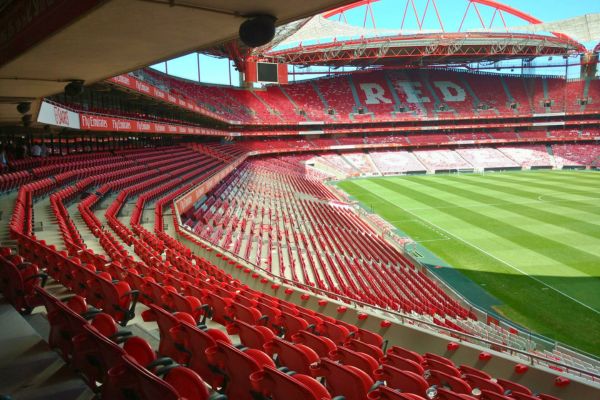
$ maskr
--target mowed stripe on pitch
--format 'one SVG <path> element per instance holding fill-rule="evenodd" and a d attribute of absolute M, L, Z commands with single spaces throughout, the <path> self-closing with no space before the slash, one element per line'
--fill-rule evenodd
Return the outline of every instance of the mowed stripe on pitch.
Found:
<path fill-rule="evenodd" d="M 472 200 L 459 197 L 454 207 L 434 207 L 428 210 L 420 210 L 416 214 L 425 219 L 443 227 L 454 235 L 467 240 L 472 243 L 497 256 L 501 254 L 504 260 L 512 264 L 519 264 L 526 260 L 528 266 L 526 273 L 532 275 L 548 275 L 549 266 L 553 266 L 551 275 L 566 276 L 589 276 L 577 269 L 557 262 L 554 258 L 533 248 L 525 246 L 524 243 L 530 242 L 536 234 L 527 230 L 511 227 L 512 223 L 521 221 L 521 225 L 526 225 L 526 219 L 519 217 L 515 217 L 509 213 L 502 213 L 492 207 L 487 209 L 481 208 L 474 209 L 466 205 L 461 208 L 460 203 L 466 203 Z M 423 187 L 413 186 L 411 182 L 402 180 L 404 194 L 424 198 L 428 197 L 421 193 Z M 429 201 L 433 197 L 445 196 L 443 192 L 430 189 Z M 391 186 L 384 196 L 393 196 L 394 186 Z M 441 204 L 449 203 L 452 196 L 447 195 L 444 201 L 440 200 Z M 504 220 L 512 222 L 507 225 Z"/>
<path fill-rule="evenodd" d="M 502 198 L 514 204 L 522 204 L 535 205 L 550 209 L 549 211 L 563 215 L 567 214 L 571 217 L 585 221 L 589 221 L 600 220 L 595 216 L 600 215 L 600 203 L 593 197 L 594 193 L 590 191 L 588 195 L 574 194 L 562 191 L 560 187 L 555 187 L 554 190 L 528 190 L 526 184 L 516 186 L 514 183 L 509 183 L 491 179 L 478 178 L 468 178 L 464 175 L 460 177 L 455 177 L 451 176 L 447 177 L 449 181 L 471 186 L 483 192 L 493 194 L 494 191 L 501 192 L 503 196 L 498 201 L 503 204 Z M 542 204 L 541 202 L 552 204 Z"/>
<path fill-rule="evenodd" d="M 508 219 L 514 225 L 533 234 L 541 235 L 546 238 L 554 239 L 579 250 L 588 252 L 600 258 L 600 249 L 594 239 L 600 239 L 600 225 L 589 221 L 569 217 L 569 210 L 553 211 L 554 205 L 545 205 L 538 201 L 533 204 L 524 204 L 514 203 L 510 201 L 513 197 L 506 191 L 495 190 L 491 191 L 484 188 L 480 185 L 474 184 L 475 189 L 463 183 L 459 184 L 448 179 L 439 180 L 429 179 L 418 179 L 413 181 L 423 185 L 430 190 L 435 189 L 441 194 L 453 194 L 460 200 L 459 205 L 464 203 L 467 199 L 487 207 L 477 207 L 477 211 L 483 214 Z M 496 203 L 498 198 L 506 199 L 506 203 Z M 457 203 L 453 199 L 445 198 L 448 202 Z M 587 274 L 592 274 L 594 271 L 583 271 Z"/>
<path fill-rule="evenodd" d="M 437 207 L 431 207 L 405 195 L 402 190 L 398 193 L 374 184 L 374 179 L 345 180 L 340 186 L 363 203 L 413 237 L 428 236 L 436 230 L 443 232 L 442 227 L 446 227 L 446 240 L 424 240 L 423 244 L 503 302 L 496 310 L 515 321 L 550 337 L 600 355 L 600 337 L 596 334 L 600 329 L 600 320 L 597 309 L 590 306 L 600 303 L 600 290 L 597 279 L 586 276 L 549 276 L 557 271 L 562 265 L 555 260 L 541 256 L 469 223 L 456 216 L 441 212 Z M 529 197 L 501 196 L 495 203 L 527 203 L 536 202 L 539 194 L 555 194 L 559 202 L 565 199 L 580 199 L 582 210 L 594 202 L 584 196 L 556 193 L 556 184 L 546 188 L 532 188 L 526 183 L 500 183 L 501 187 L 513 187 L 520 190 L 527 189 Z M 489 211 L 494 209 L 481 203 L 450 194 L 443 198 L 454 202 L 445 207 L 456 208 L 454 201 L 460 206 Z M 518 272 L 506 263 L 524 271 L 523 266 L 536 264 L 541 268 L 545 268 L 547 274 L 532 275 L 524 272 Z M 459 175 L 459 179 L 472 179 L 498 183 L 499 174 L 486 174 L 485 176 L 471 175 Z M 433 178 L 443 180 L 452 176 L 403 177 L 397 179 L 428 179 Z M 522 175 L 535 179 L 538 172 L 526 173 L 508 173 L 509 178 Z M 564 213 L 571 218 L 578 218 L 583 211 L 578 210 L 574 213 Z M 589 214 L 589 222 L 599 221 L 596 215 Z M 541 207 L 553 208 L 555 203 L 546 204 L 540 202 Z M 589 189 L 585 183 L 581 189 Z M 464 187 L 473 190 L 474 185 Z"/>
<path fill-rule="evenodd" d="M 520 186 L 527 186 L 529 189 L 544 190 L 580 195 L 593 198 L 600 199 L 600 191 L 588 191 L 595 188 L 600 190 L 600 186 L 597 185 L 591 182 L 586 184 L 574 183 L 572 179 L 545 177 L 543 179 L 527 176 L 530 174 L 524 173 L 522 177 L 517 174 L 496 174 L 493 179 Z"/>
<path fill-rule="evenodd" d="M 545 275 L 580 277 L 588 277 L 576 268 L 566 265 L 542 252 L 530 249 L 520 244 L 531 240 L 530 235 L 519 230 L 492 218 L 459 207 L 460 213 L 453 209 L 451 214 L 444 208 L 433 208 L 429 210 L 420 210 L 414 214 L 424 219 L 433 221 L 454 236 L 464 238 L 469 243 L 474 243 L 483 250 L 504 260 L 511 265 L 516 265 L 527 274 L 537 276 L 543 280 Z M 404 204 L 408 196 L 410 206 L 431 203 L 431 197 L 424 202 L 421 194 L 407 187 L 386 188 L 379 185 L 380 180 L 376 179 L 372 181 L 359 181 L 360 186 L 375 192 L 379 192 L 381 197 L 390 201 L 392 205 Z M 600 307 L 600 298 L 587 291 L 583 293 L 579 290 L 574 291 L 572 286 L 565 281 L 564 286 L 559 284 L 560 290 L 595 307 Z M 544 245 L 549 246 L 552 241 L 546 240 Z M 568 251 L 568 246 L 562 246 L 562 251 Z M 557 286 L 556 280 L 552 280 L 552 287 Z M 471 266 L 456 266 L 462 268 L 468 268 Z M 373 184 L 382 188 L 373 187 Z"/>
<path fill-rule="evenodd" d="M 544 234 L 535 233 L 534 228 L 537 224 L 528 220 L 516 217 L 512 212 L 504 213 L 490 207 L 486 213 L 484 209 L 469 209 L 468 206 L 460 207 L 461 202 L 466 202 L 468 197 L 460 197 L 453 203 L 450 195 L 443 190 L 436 189 L 431 181 L 426 184 L 419 184 L 418 181 L 397 178 L 393 181 L 388 179 L 374 180 L 376 184 L 395 192 L 401 191 L 405 194 L 431 207 L 440 207 L 438 211 L 452 216 L 456 216 L 479 228 L 511 242 L 516 246 L 525 248 L 538 254 L 538 256 L 551 258 L 562 264 L 592 276 L 600 263 L 600 255 L 579 249 L 567 244 L 562 240 L 565 236 L 563 230 L 548 223 Z M 590 242 L 595 242 L 588 236 L 580 234 L 579 239 L 586 248 Z M 562 270 L 560 274 L 565 273 L 573 277 L 573 271 Z M 532 274 L 543 274 L 545 269 L 533 271 Z M 458 207 L 452 208 L 442 208 L 453 204 Z M 448 201 L 442 199 L 445 195 Z M 413 186 L 416 181 L 418 186 Z M 597 250 L 596 245 L 592 249 Z"/>

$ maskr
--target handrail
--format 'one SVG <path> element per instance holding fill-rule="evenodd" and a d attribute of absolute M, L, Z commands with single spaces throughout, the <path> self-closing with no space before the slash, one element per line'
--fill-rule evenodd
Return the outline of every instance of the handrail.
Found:
<path fill-rule="evenodd" d="M 353 306 L 372 310 L 389 315 L 393 315 L 402 325 L 407 325 L 405 320 L 411 321 L 415 325 L 423 325 L 433 331 L 440 331 L 447 336 L 470 342 L 481 342 L 499 349 L 503 352 L 513 355 L 518 354 L 529 358 L 532 365 L 537 361 L 540 365 L 552 365 L 568 371 L 573 371 L 590 377 L 594 380 L 600 380 L 600 374 L 588 371 L 542 356 L 534 354 L 529 351 L 522 350 L 481 337 L 442 326 L 407 315 L 394 310 L 386 309 L 358 300 L 323 289 L 307 285 L 275 274 L 262 267 L 242 258 L 226 249 L 209 242 L 192 232 L 190 228 L 182 224 L 178 202 L 193 190 L 205 184 L 222 170 L 215 172 L 200 185 L 189 189 L 174 199 L 175 213 L 180 232 L 190 236 L 196 243 L 201 243 L 214 249 L 241 264 L 249 266 L 254 270 L 268 277 L 273 281 L 308 291 L 314 294 L 335 300 L 340 299 L 344 302 Z M 238 166 L 255 153 L 249 153 L 244 154 L 234 161 Z M 564 344 L 565 348 L 571 349 L 582 355 L 596 359 L 593 355 Z M 555 347 L 563 344 L 557 341 L 553 341 L 548 339 L 550 343 L 554 343 Z"/>
<path fill-rule="evenodd" d="M 494 318 L 526 335 L 528 344 L 538 345 L 542 344 L 552 346 L 556 349 L 557 342 L 529 330 L 511 321 L 506 319 L 502 316 L 494 313 L 491 313 Z M 445 291 L 453 294 L 456 298 L 467 306 L 478 311 L 478 312 L 487 317 L 491 312 L 482 308 L 465 297 L 458 291 L 454 289 L 451 285 L 435 274 L 429 274 L 428 276 L 435 281 L 438 285 L 442 286 Z M 373 223 L 369 216 L 376 215 L 366 209 L 365 205 L 360 202 L 356 202 L 359 207 L 359 215 L 361 211 L 365 221 L 374 229 L 381 234 L 389 233 L 382 228 Z M 422 270 L 429 271 L 429 269 L 402 248 L 400 248 L 398 243 L 394 241 L 390 241 L 391 244 L 404 254 L 410 257 L 411 262 L 419 266 Z M 334 185 L 327 185 L 339 197 L 339 189 Z M 580 353 L 582 351 L 571 348 Z M 585 354 L 594 357 L 592 354 Z M 392 233 L 397 236 L 395 232 Z"/>
<path fill-rule="evenodd" d="M 600 379 L 600 375 L 592 372 L 575 367 L 522 350 L 498 343 L 494 341 L 462 332 L 442 326 L 404 314 L 394 310 L 386 309 L 357 300 L 322 289 L 311 286 L 282 277 L 272 273 L 264 268 L 242 258 L 219 246 L 211 243 L 200 237 L 181 224 L 178 212 L 177 214 L 178 222 L 183 229 L 185 234 L 191 236 L 193 240 L 203 244 L 214 249 L 240 264 L 249 266 L 257 272 L 267 276 L 273 281 L 297 288 L 303 289 L 317 295 L 326 297 L 329 300 L 341 299 L 345 303 L 369 310 L 375 310 L 379 313 L 383 313 L 388 315 L 392 315 L 403 325 L 411 327 L 415 325 L 419 326 L 424 324 L 431 331 L 441 331 L 450 338 L 462 340 L 473 343 L 482 342 L 492 347 L 502 349 L 499 351 L 512 355 L 517 354 L 528 357 L 532 365 L 536 364 L 544 366 L 550 364 L 557 367 L 562 368 L 566 371 L 575 371 L 581 375 L 585 375 L 595 379 Z M 406 323 L 405 320 L 412 321 L 412 325 Z"/>

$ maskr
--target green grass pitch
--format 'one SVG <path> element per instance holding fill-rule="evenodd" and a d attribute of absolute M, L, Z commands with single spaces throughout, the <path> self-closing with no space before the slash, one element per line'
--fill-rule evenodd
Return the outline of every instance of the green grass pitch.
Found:
<path fill-rule="evenodd" d="M 495 311 L 538 333 L 600 356 L 600 173 L 581 171 L 533 171 L 527 172 L 389 177 L 347 180 L 339 183 L 339 187 L 403 231 L 504 303 Z"/>

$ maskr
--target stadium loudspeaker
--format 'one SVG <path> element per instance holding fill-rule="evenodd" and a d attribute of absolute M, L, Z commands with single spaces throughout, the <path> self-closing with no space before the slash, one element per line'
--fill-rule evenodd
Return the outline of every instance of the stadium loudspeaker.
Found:
<path fill-rule="evenodd" d="M 84 81 L 82 80 L 73 80 L 65 86 L 65 95 L 73 97 L 78 96 L 82 94 L 84 89 L 84 85 L 83 87 Z"/>
<path fill-rule="evenodd" d="M 22 102 L 17 105 L 17 110 L 20 114 L 24 114 L 28 113 L 31 109 L 31 103 L 29 102 Z"/>
<path fill-rule="evenodd" d="M 275 34 L 275 24 L 276 18 L 269 15 L 257 15 L 248 19 L 241 24 L 239 30 L 239 35 L 242 42 L 246 45 L 252 48 L 262 46 L 270 42 L 273 38 Z"/>

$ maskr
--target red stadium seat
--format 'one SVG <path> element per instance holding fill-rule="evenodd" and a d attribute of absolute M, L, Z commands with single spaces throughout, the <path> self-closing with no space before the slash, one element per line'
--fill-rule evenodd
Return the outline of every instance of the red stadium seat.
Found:
<path fill-rule="evenodd" d="M 430 385 L 422 376 L 410 371 L 405 371 L 389 365 L 384 364 L 377 369 L 374 373 L 374 376 L 377 381 L 385 381 L 387 386 L 394 389 L 399 389 L 403 392 L 410 393 L 426 397 L 426 392 Z"/>
<path fill-rule="evenodd" d="M 39 286 L 43 287 L 47 278 L 46 274 L 40 271 L 38 267 L 34 264 L 23 262 L 21 257 L 17 256 L 11 256 L 9 248 L 3 248 L 3 255 L 0 255 L 0 283 L 3 296 L 20 312 L 26 314 L 30 313 L 32 309 L 41 304 L 36 292 L 35 288 Z"/>
<path fill-rule="evenodd" d="M 210 367 L 208 358 L 206 353 L 207 349 L 216 346 L 218 339 L 224 343 L 230 343 L 228 337 L 220 331 L 213 329 L 202 330 L 184 321 L 174 325 L 169 329 L 169 333 L 172 338 L 173 344 L 176 349 L 186 354 L 185 359 L 188 367 L 198 373 L 211 387 L 216 388 L 222 386 L 223 382 L 223 376 Z"/>
<path fill-rule="evenodd" d="M 227 332 L 230 334 L 237 334 L 239 337 L 242 344 L 247 347 L 260 350 L 264 350 L 264 345 L 275 337 L 275 334 L 268 328 L 264 326 L 257 326 L 249 324 L 240 320 L 235 320 L 227 325 Z"/>
<path fill-rule="evenodd" d="M 207 400 L 209 396 L 208 390 L 199 376 L 189 369 L 178 366 L 166 371 L 164 380 L 141 366 L 130 356 L 124 355 L 121 364 L 108 370 L 108 378 L 102 390 L 102 398 L 118 400 L 129 400 L 133 398 L 152 400 L 169 400 L 190 399 Z"/>
<path fill-rule="evenodd" d="M 378 368 L 379 364 L 377 360 L 368 354 L 352 350 L 346 347 L 338 347 L 337 349 L 330 352 L 328 357 L 333 360 L 337 361 L 344 365 L 351 365 L 363 371 L 373 378 L 374 371 Z"/>
<path fill-rule="evenodd" d="M 286 373 L 272 367 L 265 366 L 262 371 L 254 372 L 250 377 L 253 390 L 272 400 L 330 400 L 331 396 L 326 389 L 315 379 L 307 375 L 295 373 Z"/>
<path fill-rule="evenodd" d="M 337 363 L 327 358 L 322 358 L 320 361 L 310 366 L 312 377 L 322 377 L 325 381 L 325 385 L 332 396 L 344 396 L 345 400 L 362 400 L 366 398 L 368 393 L 374 382 L 366 373 L 352 366 L 345 366 Z"/>
<path fill-rule="evenodd" d="M 334 351 L 337 347 L 334 342 L 330 339 L 324 336 L 320 336 L 306 330 L 301 330 L 292 335 L 292 342 L 302 344 L 312 349 L 321 357 L 327 357 L 331 351 Z"/>
<path fill-rule="evenodd" d="M 399 392 L 393 389 L 386 386 L 380 386 L 368 393 L 368 400 L 426 400 L 426 398 L 415 394 L 409 393 L 405 393 Z"/>
<path fill-rule="evenodd" d="M 275 336 L 271 341 L 266 343 L 264 347 L 265 352 L 271 356 L 277 355 L 276 361 L 278 365 L 286 367 L 290 370 L 303 374 L 310 374 L 310 365 L 319 359 L 319 355 L 309 347 L 302 344 L 293 343 Z"/>
<path fill-rule="evenodd" d="M 217 368 L 224 376 L 226 385 L 224 391 L 228 398 L 232 399 L 247 400 L 254 400 L 251 391 L 252 387 L 250 377 L 253 373 L 262 371 L 263 367 L 275 367 L 273 360 L 266 354 L 258 350 L 252 349 L 240 350 L 224 342 L 218 341 L 216 345 L 207 349 L 206 353 L 209 363 L 213 368 Z"/>

